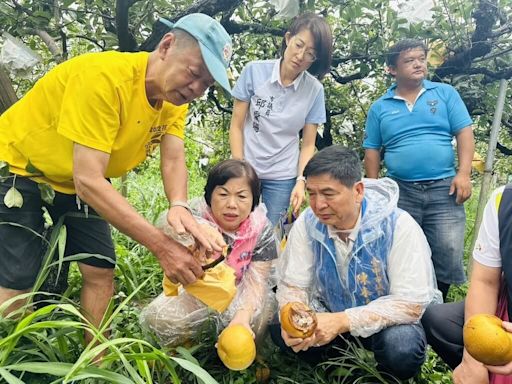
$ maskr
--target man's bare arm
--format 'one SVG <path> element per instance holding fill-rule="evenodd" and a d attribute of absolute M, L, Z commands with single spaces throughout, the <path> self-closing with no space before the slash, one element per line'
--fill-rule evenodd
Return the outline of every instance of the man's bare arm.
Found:
<path fill-rule="evenodd" d="M 380 163 L 381 161 L 380 150 L 376 149 L 365 149 L 364 165 L 366 174 L 366 177 L 371 178 L 378 178 L 380 170 Z"/>

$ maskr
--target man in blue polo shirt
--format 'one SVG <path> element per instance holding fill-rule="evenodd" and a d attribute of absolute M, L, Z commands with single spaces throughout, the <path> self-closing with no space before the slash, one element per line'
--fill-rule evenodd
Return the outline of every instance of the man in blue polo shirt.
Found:
<path fill-rule="evenodd" d="M 364 142 L 365 154 L 364 164 L 368 178 L 378 178 L 382 151 L 388 176 L 392 178 L 399 184 L 400 192 L 398 206 L 411 214 L 423 229 L 430 245 L 439 288 L 445 298 L 451 284 L 459 284 L 466 281 L 462 261 L 464 245 L 465 214 L 463 204 L 471 195 L 470 171 L 474 150 L 474 140 L 472 130 L 472 121 L 464 104 L 456 90 L 448 84 L 427 81 L 427 48 L 420 40 L 405 39 L 399 42 L 391 48 L 387 55 L 388 72 L 395 77 L 395 84 L 369 108 Z M 458 168 L 456 172 L 452 142 L 454 136 L 457 142 Z"/>

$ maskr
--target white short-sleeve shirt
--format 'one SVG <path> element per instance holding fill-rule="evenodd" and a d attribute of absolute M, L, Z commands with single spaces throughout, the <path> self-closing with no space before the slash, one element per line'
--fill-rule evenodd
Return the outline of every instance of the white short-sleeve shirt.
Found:
<path fill-rule="evenodd" d="M 254 167 L 260 179 L 281 180 L 290 179 L 297 176 L 297 168 L 299 156 L 299 131 L 307 124 L 323 124 L 326 120 L 324 89 L 321 83 L 313 76 L 307 72 L 301 73 L 294 82 L 287 86 L 283 86 L 280 77 L 280 59 L 275 60 L 253 61 L 244 68 L 232 92 L 234 98 L 249 103 L 249 108 L 244 124 L 244 158 Z"/>
<path fill-rule="evenodd" d="M 485 266 L 498 268 L 502 266 L 500 250 L 498 214 L 498 210 L 499 202 L 504 190 L 504 186 L 495 190 L 492 194 L 485 207 L 481 224 L 473 252 L 473 259 Z"/>

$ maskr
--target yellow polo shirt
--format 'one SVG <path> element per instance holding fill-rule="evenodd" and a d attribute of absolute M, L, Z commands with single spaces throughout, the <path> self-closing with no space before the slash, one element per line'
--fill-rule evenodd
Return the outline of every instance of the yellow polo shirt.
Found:
<path fill-rule="evenodd" d="M 147 157 L 159 144 L 163 135 L 167 133 L 183 138 L 185 121 L 188 105 L 176 106 L 164 101 L 160 108 L 153 108 L 146 99 L 145 76 L 149 53 L 145 52 L 135 53 L 103 52 L 82 55 L 58 65 L 37 82 L 25 96 L 0 116 L 0 159 L 9 163 L 11 172 L 24 176 L 31 176 L 26 170 L 29 161 L 37 169 L 43 173 L 44 177 L 34 177 L 35 181 L 48 183 L 57 191 L 69 194 L 75 193 L 73 181 L 73 142 L 111 154 L 105 177 L 119 177 L 135 167 Z"/>

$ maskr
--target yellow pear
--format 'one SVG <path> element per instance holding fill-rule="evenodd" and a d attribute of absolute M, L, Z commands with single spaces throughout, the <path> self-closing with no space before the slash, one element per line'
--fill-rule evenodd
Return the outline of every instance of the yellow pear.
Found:
<path fill-rule="evenodd" d="M 463 330 L 463 335 L 465 348 L 473 358 L 487 365 L 504 365 L 512 361 L 512 334 L 502 328 L 502 320 L 493 315 L 485 314 L 478 314 L 469 318 L 465 324 Z"/>
<path fill-rule="evenodd" d="M 241 325 L 233 325 L 224 329 L 218 338 L 217 347 L 217 352 L 221 360 L 228 369 L 238 371 L 248 368 L 253 362 L 256 356 L 256 346 L 251 332 L 245 327 Z"/>

